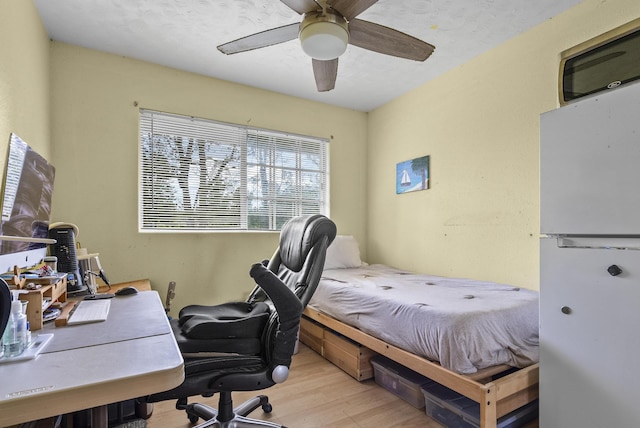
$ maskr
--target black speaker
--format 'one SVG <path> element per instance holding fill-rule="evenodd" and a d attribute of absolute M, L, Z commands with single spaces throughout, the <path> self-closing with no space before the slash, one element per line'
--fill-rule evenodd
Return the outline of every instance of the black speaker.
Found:
<path fill-rule="evenodd" d="M 71 227 L 61 227 L 49 229 L 49 238 L 56 240 L 56 243 L 50 245 L 50 253 L 57 257 L 57 271 L 69 274 L 67 284 L 67 292 L 76 292 L 85 290 L 79 270 L 79 266 L 76 253 L 76 246 L 74 229 Z"/>

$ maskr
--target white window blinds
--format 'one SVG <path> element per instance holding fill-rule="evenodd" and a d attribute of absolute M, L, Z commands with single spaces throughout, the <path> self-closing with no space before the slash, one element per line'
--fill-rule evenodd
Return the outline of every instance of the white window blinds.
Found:
<path fill-rule="evenodd" d="M 279 230 L 284 223 L 293 216 L 318 213 L 328 215 L 327 140 L 247 127 L 197 118 L 140 109 L 140 156 L 139 227 L 141 231 Z"/>

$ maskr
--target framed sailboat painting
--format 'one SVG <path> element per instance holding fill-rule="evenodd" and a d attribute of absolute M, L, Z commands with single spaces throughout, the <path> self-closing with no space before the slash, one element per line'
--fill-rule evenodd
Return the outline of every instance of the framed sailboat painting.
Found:
<path fill-rule="evenodd" d="M 429 189 L 430 156 L 425 156 L 398 163 L 396 166 L 396 193 L 399 194 Z"/>

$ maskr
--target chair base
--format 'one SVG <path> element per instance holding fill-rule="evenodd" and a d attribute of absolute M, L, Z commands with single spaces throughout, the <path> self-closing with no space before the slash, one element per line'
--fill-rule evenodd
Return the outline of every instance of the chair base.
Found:
<path fill-rule="evenodd" d="M 218 410 L 206 405 L 198 403 L 188 404 L 184 410 L 185 410 L 190 421 L 194 423 L 201 419 L 206 421 L 193 428 L 217 427 L 222 428 L 266 427 L 277 428 L 287 428 L 279 424 L 256 419 L 249 418 L 246 416 L 259 407 L 262 407 L 266 413 L 270 413 L 272 408 L 267 396 L 261 395 L 253 398 L 247 401 L 230 411 L 228 410 L 231 406 L 230 393 L 226 392 L 221 392 L 219 409 L 223 409 L 220 413 Z"/>

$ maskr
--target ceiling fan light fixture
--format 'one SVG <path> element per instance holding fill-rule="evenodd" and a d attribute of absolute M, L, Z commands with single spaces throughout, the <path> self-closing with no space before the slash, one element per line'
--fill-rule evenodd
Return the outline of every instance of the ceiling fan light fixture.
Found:
<path fill-rule="evenodd" d="M 318 13 L 314 14 L 307 14 L 300 26 L 299 37 L 303 51 L 312 58 L 319 60 L 333 60 L 343 54 L 346 50 L 349 39 L 349 34 L 346 20 L 342 17 L 338 15 L 330 13 Z"/>

